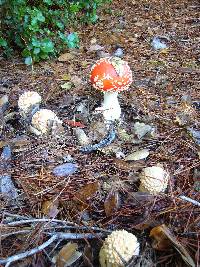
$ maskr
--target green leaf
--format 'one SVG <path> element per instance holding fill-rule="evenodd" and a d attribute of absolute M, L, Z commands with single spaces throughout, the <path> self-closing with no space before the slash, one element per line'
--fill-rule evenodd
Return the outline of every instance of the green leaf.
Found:
<path fill-rule="evenodd" d="M 34 47 L 40 47 L 41 43 L 40 41 L 35 38 L 32 38 L 32 42 L 31 42 Z"/>
<path fill-rule="evenodd" d="M 25 60 L 25 64 L 27 65 L 31 65 L 32 63 L 32 57 L 30 56 L 28 57 L 26 57 Z"/>
<path fill-rule="evenodd" d="M 43 2 L 49 5 L 49 6 L 53 4 L 54 3 L 50 0 L 43 0 Z"/>
<path fill-rule="evenodd" d="M 49 39 L 48 38 L 44 39 L 42 42 L 41 40 L 41 45 L 40 47 L 43 52 L 48 53 L 53 52 L 54 50 L 54 45 L 52 41 Z"/>
<path fill-rule="evenodd" d="M 7 41 L 3 38 L 1 36 L 0 41 L 0 46 L 5 47 L 8 45 Z"/>
<path fill-rule="evenodd" d="M 67 44 L 69 48 L 78 48 L 79 46 L 79 40 L 78 35 L 75 31 L 74 33 L 70 33 L 67 37 Z"/>
<path fill-rule="evenodd" d="M 41 48 L 36 47 L 35 49 L 34 47 L 33 54 L 35 55 L 39 54 L 41 50 L 39 49 Z"/>

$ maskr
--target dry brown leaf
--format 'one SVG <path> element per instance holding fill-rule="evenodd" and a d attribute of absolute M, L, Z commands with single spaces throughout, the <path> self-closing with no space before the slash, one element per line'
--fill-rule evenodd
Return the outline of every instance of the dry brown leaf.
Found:
<path fill-rule="evenodd" d="M 95 181 L 95 182 L 87 184 L 78 191 L 76 193 L 74 197 L 75 200 L 80 200 L 81 202 L 85 202 L 85 201 L 93 196 L 94 196 L 99 189 L 100 187 L 100 185 L 98 181 Z"/>
<path fill-rule="evenodd" d="M 108 195 L 104 203 L 104 206 L 105 212 L 107 216 L 111 216 L 119 207 L 120 205 L 119 194 L 116 190 L 115 192 L 111 191 Z"/>
<path fill-rule="evenodd" d="M 182 258 L 188 265 L 189 266 L 195 267 L 195 264 L 193 260 L 185 248 L 176 238 L 173 234 L 168 227 L 163 224 L 163 225 L 158 226 L 153 228 L 150 233 L 150 237 L 154 238 L 153 247 L 156 249 L 161 251 L 168 250 L 173 246 L 178 252 L 181 256 Z"/>
<path fill-rule="evenodd" d="M 75 262 L 82 254 L 78 251 L 77 252 L 78 246 L 76 243 L 73 243 L 69 242 L 60 250 L 56 258 L 56 267 L 65 267 L 69 266 Z"/>
<path fill-rule="evenodd" d="M 86 245 L 84 249 L 84 255 L 83 253 L 84 261 L 84 266 L 93 267 L 93 254 L 92 247 L 88 245 Z"/>
<path fill-rule="evenodd" d="M 130 171 L 130 170 L 134 171 L 132 170 L 136 171 L 145 167 L 145 162 L 143 160 L 139 160 L 136 162 L 125 162 L 124 160 L 118 159 L 114 159 L 113 162 L 116 167 L 120 169 Z"/>
<path fill-rule="evenodd" d="M 55 218 L 59 212 L 58 207 L 58 200 L 54 201 L 56 200 L 47 200 L 43 202 L 42 205 L 42 213 L 46 215 L 51 218 Z"/>
<path fill-rule="evenodd" d="M 70 53 L 65 53 L 61 55 L 60 55 L 58 59 L 58 61 L 63 62 L 69 61 L 73 59 L 74 59 L 74 55 Z"/>

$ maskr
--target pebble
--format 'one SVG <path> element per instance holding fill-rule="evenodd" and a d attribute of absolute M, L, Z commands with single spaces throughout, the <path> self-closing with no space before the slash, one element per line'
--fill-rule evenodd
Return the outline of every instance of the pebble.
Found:
<path fill-rule="evenodd" d="M 140 139 L 146 135 L 146 134 L 151 132 L 152 131 L 152 127 L 149 125 L 143 123 L 137 122 L 134 124 L 134 131 L 138 138 Z"/>
<path fill-rule="evenodd" d="M 154 37 L 151 43 L 152 47 L 157 50 L 162 49 L 166 49 L 167 47 L 167 45 L 163 42 L 165 41 L 163 41 L 158 37 Z"/>
<path fill-rule="evenodd" d="M 3 149 L 3 151 L 1 155 L 1 160 L 3 161 L 7 161 L 11 159 L 11 148 L 8 144 L 8 146 L 5 146 Z"/>
<path fill-rule="evenodd" d="M 57 166 L 53 169 L 53 174 L 58 177 L 62 177 L 72 174 L 77 171 L 77 167 L 78 168 L 76 164 L 70 163 L 64 163 L 66 164 L 62 164 Z"/>
<path fill-rule="evenodd" d="M 11 201 L 17 198 L 18 196 L 17 190 L 16 189 L 11 179 L 11 177 L 12 176 L 4 174 L 6 175 L 1 175 L 0 178 L 0 193 L 2 194 L 3 198 L 5 198 L 6 201 Z"/>
<path fill-rule="evenodd" d="M 122 48 L 118 47 L 120 48 L 117 48 L 113 54 L 113 56 L 122 58 L 124 56 L 124 52 Z"/>

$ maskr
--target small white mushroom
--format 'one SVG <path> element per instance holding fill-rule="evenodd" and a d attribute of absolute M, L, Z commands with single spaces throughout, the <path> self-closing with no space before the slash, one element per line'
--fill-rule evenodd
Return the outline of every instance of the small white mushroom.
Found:
<path fill-rule="evenodd" d="M 41 97 L 37 92 L 33 91 L 28 91 L 24 93 L 19 97 L 18 104 L 18 106 L 20 113 L 22 117 L 26 118 L 30 115 L 32 114 L 39 109 L 39 106 L 41 102 Z"/>
<path fill-rule="evenodd" d="M 152 167 L 148 167 L 143 169 L 142 173 L 140 175 L 140 184 L 139 191 L 143 192 L 147 192 L 154 195 L 158 194 L 165 191 L 166 190 L 168 185 L 169 175 L 164 169 L 158 166 L 154 166 Z"/>
<path fill-rule="evenodd" d="M 55 132 L 61 128 L 62 122 L 53 111 L 46 109 L 41 109 L 35 113 L 32 118 L 30 127 L 31 131 L 37 135 L 43 135 Z"/>
<path fill-rule="evenodd" d="M 101 267 L 125 267 L 124 263 L 128 262 L 134 255 L 139 255 L 139 250 L 140 250 L 138 241 L 135 235 L 126 231 L 127 230 L 116 230 L 111 233 L 104 241 L 99 254 L 99 259 Z"/>

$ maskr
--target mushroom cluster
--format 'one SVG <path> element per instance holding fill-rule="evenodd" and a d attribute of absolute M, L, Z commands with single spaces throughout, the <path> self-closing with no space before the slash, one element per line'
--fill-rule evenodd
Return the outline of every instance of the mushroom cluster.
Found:
<path fill-rule="evenodd" d="M 151 166 L 153 167 L 148 167 L 143 169 L 141 174 L 140 177 L 140 184 L 139 191 L 143 192 L 147 192 L 154 195 L 158 194 L 165 191 L 166 190 L 168 185 L 169 175 L 164 169 L 158 166 Z"/>
<path fill-rule="evenodd" d="M 18 102 L 18 106 L 21 117 L 23 118 L 26 125 L 30 130 L 30 131 L 39 136 L 40 135 L 45 135 L 51 133 L 59 133 L 59 130 L 63 131 L 62 130 L 62 126 L 61 128 L 62 122 L 53 111 L 46 109 L 40 109 L 40 104 L 42 100 L 41 96 L 36 92 L 32 91 L 27 91 L 20 96 Z"/>
<path fill-rule="evenodd" d="M 99 60 L 92 66 L 90 78 L 93 87 L 103 92 L 104 94 L 104 100 L 102 105 L 104 118 L 106 121 L 110 121 L 119 120 L 121 113 L 121 109 L 118 100 L 118 93 L 125 90 L 129 87 L 132 82 L 132 72 L 127 62 L 117 57 L 112 57 L 108 58 L 102 58 Z"/>
<path fill-rule="evenodd" d="M 135 235 L 126 231 L 127 230 L 116 230 L 111 233 L 104 241 L 99 254 L 99 259 L 101 267 L 123 267 L 135 254 L 135 256 L 139 255 L 139 250 L 140 250 L 138 241 Z"/>

